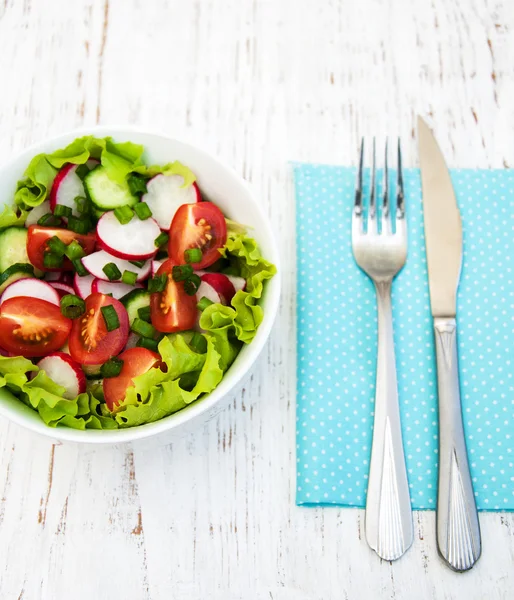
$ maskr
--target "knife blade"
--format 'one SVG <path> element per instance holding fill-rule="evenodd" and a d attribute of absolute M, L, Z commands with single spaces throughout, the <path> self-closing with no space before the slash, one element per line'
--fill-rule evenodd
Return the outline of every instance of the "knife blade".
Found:
<path fill-rule="evenodd" d="M 454 191 L 449 172 L 435 138 L 425 122 L 418 116 L 419 151 L 421 174 L 425 236 L 431 309 L 433 317 L 437 367 L 439 422 L 439 461 L 437 515 L 437 543 L 440 554 L 451 568 L 457 571 L 465 571 L 473 567 L 481 553 L 481 536 L 471 477 L 469 469 L 463 425 L 460 394 L 457 345 L 457 292 L 462 260 L 462 224 Z"/>
<path fill-rule="evenodd" d="M 451 179 L 443 157 L 436 140 L 422 118 L 418 116 L 419 148 L 423 201 L 425 236 L 431 308 L 433 317 L 456 317 L 456 300 L 462 260 L 462 223 Z"/>

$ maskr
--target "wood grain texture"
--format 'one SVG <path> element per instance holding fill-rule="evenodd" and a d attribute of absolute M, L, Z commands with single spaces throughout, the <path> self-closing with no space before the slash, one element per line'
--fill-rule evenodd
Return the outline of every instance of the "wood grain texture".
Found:
<path fill-rule="evenodd" d="M 106 600 L 224 600 L 457 599 L 509 599 L 514 597 L 514 517 L 509 514 L 482 514 L 483 556 L 474 571 L 460 576 L 444 567 L 436 552 L 433 513 L 415 513 L 415 545 L 398 563 L 380 562 L 364 541 L 362 510 L 301 509 L 294 506 L 295 457 L 294 210 L 290 160 L 354 164 L 360 135 L 402 135 L 407 166 L 416 164 L 414 117 L 419 113 L 429 118 L 450 166 L 514 167 L 514 13 L 510 0 L 323 0 L 51 0 L 0 0 L 0 160 L 4 161 L 30 143 L 81 125 L 132 123 L 191 141 L 219 155 L 249 180 L 274 224 L 283 257 L 283 298 L 279 319 L 268 345 L 243 392 L 230 398 L 225 409 L 201 429 L 169 446 L 99 449 L 54 445 L 4 421 L 0 422 L 0 597 L 4 600 Z"/>

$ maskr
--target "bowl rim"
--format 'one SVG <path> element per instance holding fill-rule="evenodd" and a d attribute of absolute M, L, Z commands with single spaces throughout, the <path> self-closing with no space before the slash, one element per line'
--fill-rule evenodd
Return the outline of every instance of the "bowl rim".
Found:
<path fill-rule="evenodd" d="M 277 266 L 277 273 L 267 284 L 268 305 L 262 322 L 253 341 L 249 344 L 244 366 L 236 370 L 229 370 L 217 387 L 202 400 L 194 402 L 184 409 L 155 422 L 124 429 L 108 430 L 79 430 L 63 427 L 49 427 L 44 422 L 25 418 L 22 412 L 15 412 L 0 400 L 0 416 L 27 429 L 55 440 L 61 441 L 105 445 L 128 443 L 157 436 L 176 429 L 209 411 L 237 386 L 251 369 L 267 341 L 277 314 L 279 305 L 281 284 L 279 256 L 277 242 L 269 218 L 257 201 L 249 184 L 235 169 L 218 157 L 192 143 L 145 128 L 131 125 L 94 125 L 90 127 L 80 127 L 45 138 L 24 148 L 7 161 L 0 164 L 0 172 L 7 170 L 24 157 L 29 161 L 37 154 L 44 151 L 48 146 L 66 142 L 68 138 L 76 138 L 82 135 L 111 136 L 130 136 L 130 134 L 139 134 L 177 143 L 195 152 L 213 163 L 237 181 L 247 193 L 248 198 L 259 215 L 269 240 L 269 256 L 265 257 Z"/>

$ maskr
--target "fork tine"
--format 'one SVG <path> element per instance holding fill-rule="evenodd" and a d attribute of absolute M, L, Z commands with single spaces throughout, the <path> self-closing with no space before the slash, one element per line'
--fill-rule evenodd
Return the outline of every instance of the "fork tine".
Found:
<path fill-rule="evenodd" d="M 397 179 L 396 196 L 397 206 L 396 219 L 403 219 L 405 214 L 404 197 L 404 190 L 402 168 L 402 164 L 401 147 L 400 138 L 398 138 L 397 161 Z"/>
<path fill-rule="evenodd" d="M 372 151 L 372 161 L 371 172 L 370 193 L 369 205 L 368 224 L 368 232 L 376 232 L 377 228 L 376 209 L 376 174 L 375 165 L 376 161 L 375 158 L 376 154 L 375 149 L 375 138 L 373 138 Z"/>
<path fill-rule="evenodd" d="M 389 203 L 388 180 L 388 139 L 386 136 L 385 147 L 384 163 L 383 176 L 383 199 L 382 222 L 382 233 L 389 233 L 390 229 L 390 210 Z"/>
<path fill-rule="evenodd" d="M 360 217 L 362 214 L 362 189 L 363 167 L 364 145 L 364 136 L 361 140 L 360 155 L 358 171 L 355 191 L 354 212 L 355 215 Z"/>

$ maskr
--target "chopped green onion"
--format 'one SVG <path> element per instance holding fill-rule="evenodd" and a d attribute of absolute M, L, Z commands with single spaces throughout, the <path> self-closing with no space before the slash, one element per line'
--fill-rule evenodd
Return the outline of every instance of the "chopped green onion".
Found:
<path fill-rule="evenodd" d="M 89 218 L 71 216 L 68 219 L 68 229 L 76 233 L 85 234 L 92 228 L 92 224 Z"/>
<path fill-rule="evenodd" d="M 145 260 L 141 260 L 139 261 L 129 261 L 130 263 L 131 264 L 139 268 L 141 268 L 145 265 L 147 261 Z"/>
<path fill-rule="evenodd" d="M 196 294 L 201 283 L 201 279 L 198 275 L 194 274 L 184 282 L 184 290 L 188 296 L 192 296 Z"/>
<path fill-rule="evenodd" d="M 134 215 L 134 212 L 129 206 L 125 205 L 120 207 L 119 207 L 114 210 L 114 214 L 118 220 L 122 225 L 127 224 L 131 221 Z"/>
<path fill-rule="evenodd" d="M 123 273 L 122 278 L 122 282 L 128 285 L 133 285 L 136 283 L 137 279 L 137 275 L 136 273 L 131 271 L 125 270 Z"/>
<path fill-rule="evenodd" d="M 150 310 L 150 306 L 145 306 L 138 309 L 138 317 L 142 320 L 146 322 L 150 322 L 151 318 Z"/>
<path fill-rule="evenodd" d="M 86 164 L 82 164 L 76 167 L 75 174 L 82 180 L 84 180 L 85 176 L 90 172 L 90 170 Z"/>
<path fill-rule="evenodd" d="M 163 245 L 168 241 L 169 237 L 165 232 L 161 232 L 161 233 L 155 240 L 155 246 L 158 248 Z"/>
<path fill-rule="evenodd" d="M 56 205 L 53 212 L 55 216 L 60 217 L 64 217 L 69 218 L 72 214 L 72 209 L 68 206 L 60 204 L 56 204 Z"/>
<path fill-rule="evenodd" d="M 145 337 L 141 337 L 136 344 L 137 347 L 140 347 L 148 349 L 157 352 L 158 348 L 158 344 L 159 342 L 157 340 Z"/>
<path fill-rule="evenodd" d="M 193 274 L 193 268 L 189 265 L 183 265 L 181 266 L 173 266 L 172 270 L 172 274 L 173 278 L 176 282 L 184 281 L 190 278 Z"/>
<path fill-rule="evenodd" d="M 107 305 L 100 308 L 101 312 L 108 332 L 114 331 L 120 327 L 119 319 L 115 307 L 111 305 Z"/>
<path fill-rule="evenodd" d="M 167 277 L 166 273 L 161 275 L 157 275 L 150 279 L 148 283 L 148 290 L 150 293 L 159 292 L 163 292 L 166 287 Z"/>
<path fill-rule="evenodd" d="M 66 256 L 72 260 L 79 259 L 85 256 L 85 252 L 81 245 L 79 244 L 77 240 L 73 240 L 67 247 L 65 252 Z"/>
<path fill-rule="evenodd" d="M 45 268 L 53 269 L 57 269 L 62 267 L 63 261 L 63 256 L 56 255 L 51 252 L 45 252 L 43 262 Z"/>
<path fill-rule="evenodd" d="M 107 264 L 103 267 L 103 271 L 110 281 L 119 280 L 122 276 L 121 272 L 117 266 L 117 265 L 111 262 Z"/>
<path fill-rule="evenodd" d="M 198 248 L 190 248 L 192 249 L 187 249 L 184 253 L 184 255 L 186 263 L 199 263 L 202 259 L 202 251 Z"/>
<path fill-rule="evenodd" d="M 82 214 L 88 214 L 90 211 L 90 203 L 88 199 L 88 198 L 82 196 L 78 196 L 74 198 L 74 202 L 76 203 L 78 212 Z"/>
<path fill-rule="evenodd" d="M 40 218 L 37 223 L 42 226 L 49 226 L 49 227 L 62 225 L 61 224 L 61 219 L 50 213 L 47 213 Z"/>
<path fill-rule="evenodd" d="M 103 378 L 109 378 L 118 376 L 121 372 L 124 364 L 124 361 L 118 358 L 111 358 L 105 363 L 101 366 L 100 373 Z"/>
<path fill-rule="evenodd" d="M 87 276 L 89 273 L 85 267 L 84 266 L 81 259 L 77 258 L 72 260 L 73 267 L 75 268 L 76 272 L 79 277 Z"/>
<path fill-rule="evenodd" d="M 140 220 L 145 220 L 152 216 L 152 212 L 147 203 L 145 202 L 141 202 L 137 204 L 136 204 L 133 209 Z"/>
<path fill-rule="evenodd" d="M 202 311 L 206 309 L 206 308 L 211 305 L 215 303 L 211 301 L 211 300 L 204 296 L 203 296 L 197 304 L 197 306 L 198 310 Z"/>
<path fill-rule="evenodd" d="M 60 301 L 60 305 L 61 313 L 66 317 L 72 319 L 76 319 L 85 313 L 85 303 L 83 299 L 73 294 L 67 294 L 62 297 Z"/>
<path fill-rule="evenodd" d="M 62 257 L 65 253 L 67 249 L 66 244 L 56 236 L 54 236 L 48 240 L 47 244 L 50 250 L 54 255 Z"/>
<path fill-rule="evenodd" d="M 201 334 L 199 332 L 195 332 L 192 337 L 189 343 L 192 349 L 201 354 L 206 353 L 207 349 L 207 341 L 205 337 Z M 205 299 L 207 298 L 202 298 Z"/>
<path fill-rule="evenodd" d="M 127 181 L 128 186 L 132 195 L 138 195 L 146 193 L 147 191 L 146 181 L 141 177 L 133 173 L 128 176 Z"/>
<path fill-rule="evenodd" d="M 134 321 L 131 326 L 131 330 L 135 333 L 143 337 L 153 338 L 157 332 L 155 328 L 150 324 L 137 317 Z"/>

